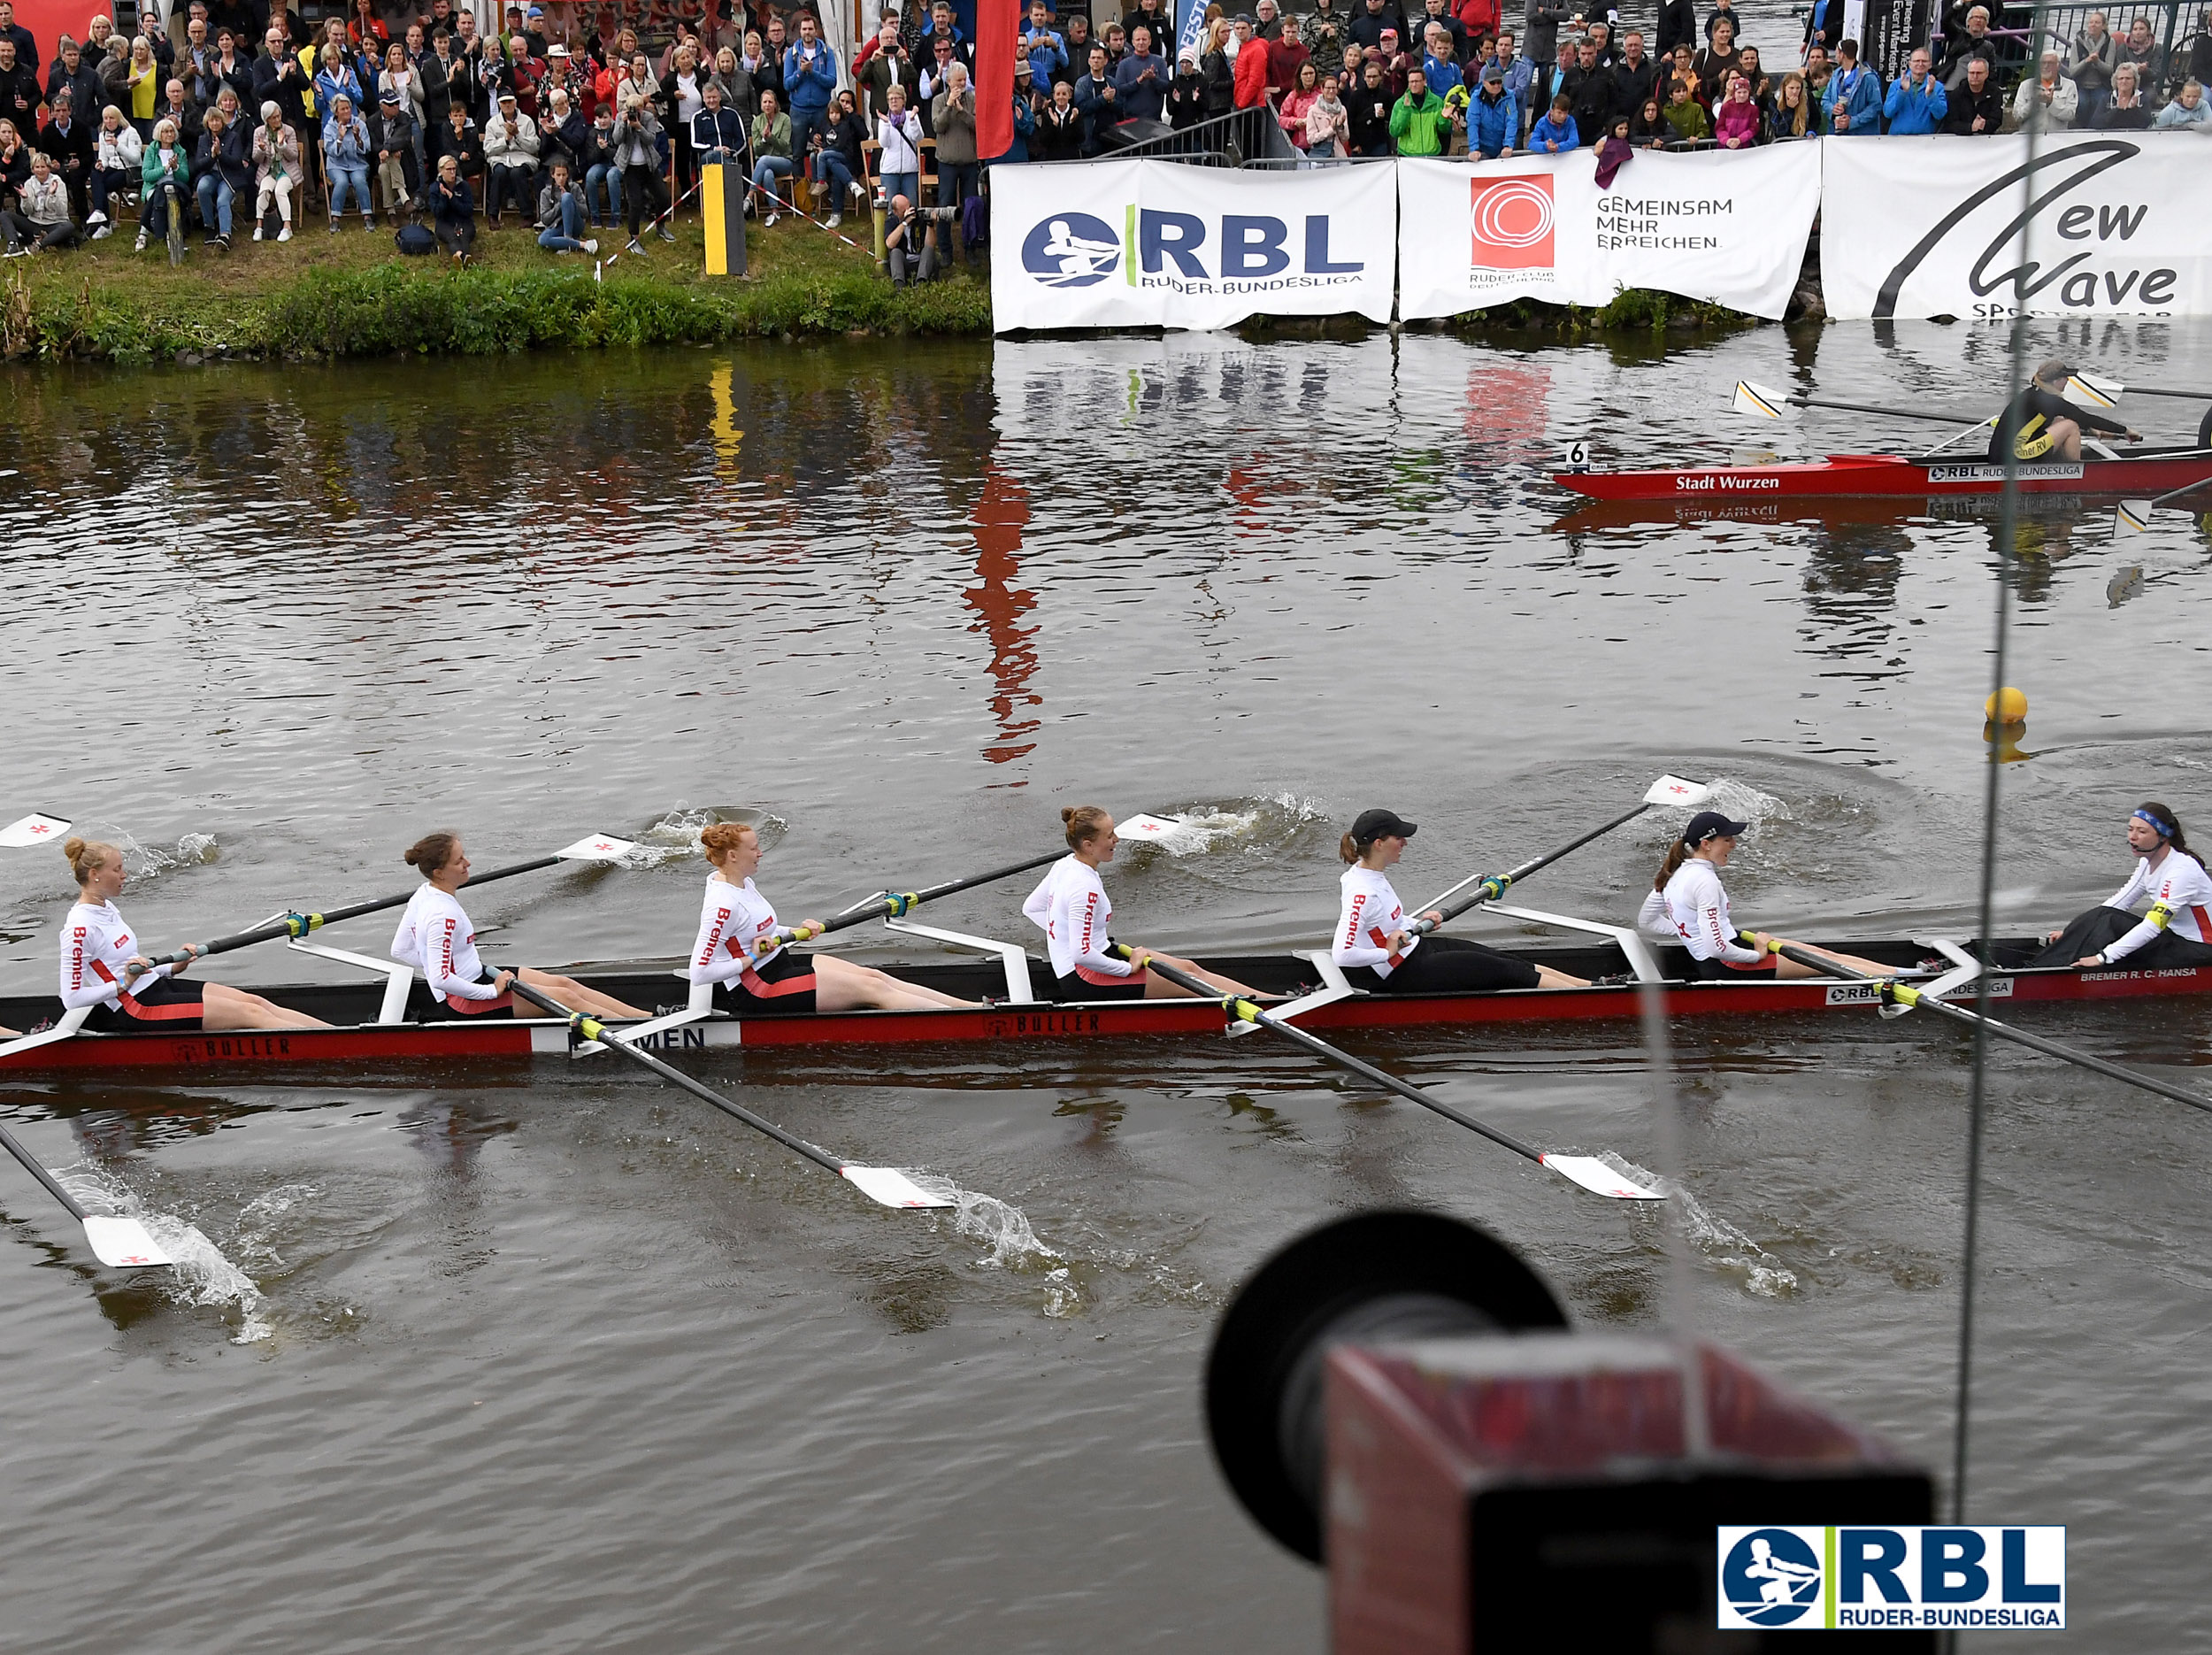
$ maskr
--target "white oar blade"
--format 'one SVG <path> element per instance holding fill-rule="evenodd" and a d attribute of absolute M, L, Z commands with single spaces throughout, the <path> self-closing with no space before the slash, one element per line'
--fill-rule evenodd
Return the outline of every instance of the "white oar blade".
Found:
<path fill-rule="evenodd" d="M 68 821 L 37 812 L 34 812 L 0 828 L 0 846 L 19 848 L 48 843 L 61 844 L 71 825 Z"/>
<path fill-rule="evenodd" d="M 1671 774 L 1662 774 L 1643 797 L 1646 804 L 1694 809 L 1702 806 L 1711 798 L 1710 786 Z"/>
<path fill-rule="evenodd" d="M 1547 1153 L 1541 1157 L 1541 1164 L 1594 1194 L 1616 1199 L 1655 1201 L 1666 1199 L 1664 1193 L 1636 1183 L 1596 1158 Z"/>
<path fill-rule="evenodd" d="M 637 848 L 635 843 L 609 835 L 591 835 L 556 852 L 560 858 L 606 862 L 615 860 Z"/>
<path fill-rule="evenodd" d="M 2123 500 L 2116 509 L 2115 532 L 2121 535 L 2143 533 L 2149 531 L 2154 507 L 2150 500 Z"/>
<path fill-rule="evenodd" d="M 1123 839 L 1156 841 L 1166 837 L 1181 829 L 1184 825 L 1179 819 L 1160 817 L 1143 813 L 1117 820 L 1115 832 Z"/>
<path fill-rule="evenodd" d="M 100 1263 L 111 1267 L 170 1266 L 175 1262 L 153 1240 L 138 1220 L 107 1216 L 88 1216 L 82 1220 L 88 1243 Z"/>
<path fill-rule="evenodd" d="M 926 1191 L 898 1169 L 845 1164 L 840 1167 L 841 1174 L 875 1201 L 888 1207 L 902 1209 L 949 1208 L 956 1205 L 951 1198 Z"/>
<path fill-rule="evenodd" d="M 1736 412 L 1757 417 L 1779 420 L 1790 418 L 1792 412 L 1787 396 L 1784 393 L 1746 381 L 1739 381 L 1735 388 L 1733 405 Z"/>
<path fill-rule="evenodd" d="M 2124 386 L 2119 382 L 2085 373 L 2078 373 L 2070 376 L 2062 395 L 2066 400 L 2082 407 L 2097 410 L 2109 410 L 2115 408 L 2124 391 Z"/>

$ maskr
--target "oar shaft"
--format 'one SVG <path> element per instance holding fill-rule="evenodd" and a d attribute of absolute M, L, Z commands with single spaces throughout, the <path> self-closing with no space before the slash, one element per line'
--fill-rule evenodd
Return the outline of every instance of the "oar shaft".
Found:
<path fill-rule="evenodd" d="M 1429 906 L 1442 915 L 1442 920 L 1436 923 L 1417 919 L 1406 928 L 1417 935 L 1425 935 L 1478 904 L 1502 897 L 1507 888 L 1640 816 L 1652 807 L 1647 800 L 1609 822 L 1585 834 L 1567 844 L 1537 857 L 1502 874 L 1474 876 L 1455 887 Z M 1478 888 L 1456 902 L 1448 900 L 1471 883 Z"/>
<path fill-rule="evenodd" d="M 1276 1018 L 1256 1005 L 1234 996 L 1225 997 L 1210 984 L 1154 959 L 1148 968 L 1196 996 L 1218 1001 L 1231 1014 L 1256 1023 L 1325 1060 L 1392 1093 L 1440 1115 L 1539 1165 L 1543 1163 L 1542 1152 L 1437 1099 L 1428 1092 L 1333 1047 L 1304 1030 Z"/>
<path fill-rule="evenodd" d="M 1951 424 L 1965 424 L 1969 428 L 1990 424 L 1992 417 L 1865 404 L 1813 397 L 1792 397 L 1786 400 L 1798 405 Z"/>
<path fill-rule="evenodd" d="M 511 980 L 510 991 L 550 1013 L 568 1020 L 579 1035 L 619 1051 L 663 1079 L 709 1104 L 833 1174 L 842 1174 L 845 1163 L 709 1088 L 673 1066 L 620 1039 L 594 1019 L 565 1007 L 549 996 L 526 983 L 518 974 Z"/>
<path fill-rule="evenodd" d="M 2040 1053 L 2201 1110 L 2212 1112 L 2212 1101 L 2140 1073 L 2021 1030 L 1997 1020 L 1912 989 L 1900 994 L 1901 1003 L 1932 1012 L 1969 1027 L 1978 1027 L 1989 1033 Z M 1886 989 L 1894 992 L 1898 986 L 1870 974 L 1850 968 L 1835 960 L 1786 943 L 1778 949 L 1783 956 L 1819 973 L 1863 981 L 1884 981 Z"/>
<path fill-rule="evenodd" d="M 88 1217 L 87 1212 L 49 1170 L 41 1163 L 4 1128 L 0 1128 L 0 1144 L 16 1159 L 73 1216 L 81 1221 Z"/>
<path fill-rule="evenodd" d="M 841 912 L 816 928 L 803 927 L 781 928 L 765 940 L 772 945 L 802 942 L 877 918 L 897 918 L 925 903 L 1040 867 L 1061 859 L 1067 852 L 1057 851 L 987 873 L 949 881 L 916 892 L 884 893 Z"/>
<path fill-rule="evenodd" d="M 2154 497 L 2149 504 L 2154 507 L 2163 504 L 2212 486 L 2212 477 L 2208 477 Z"/>

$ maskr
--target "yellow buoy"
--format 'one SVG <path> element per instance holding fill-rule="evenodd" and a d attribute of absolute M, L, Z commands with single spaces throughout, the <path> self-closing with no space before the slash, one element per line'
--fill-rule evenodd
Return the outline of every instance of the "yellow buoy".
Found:
<path fill-rule="evenodd" d="M 2005 687 L 1986 699 L 1985 704 L 1985 717 L 1992 721 L 2005 724 L 2019 723 L 2025 720 L 2028 711 L 2028 700 L 2024 692 L 2016 688 Z"/>

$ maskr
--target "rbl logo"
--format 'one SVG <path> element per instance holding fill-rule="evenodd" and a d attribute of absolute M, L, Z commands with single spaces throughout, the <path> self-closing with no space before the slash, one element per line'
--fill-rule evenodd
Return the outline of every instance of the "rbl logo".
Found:
<path fill-rule="evenodd" d="M 1512 270 L 1550 268 L 1553 265 L 1555 220 L 1553 177 L 1547 173 L 1518 177 L 1471 180 L 1471 264 L 1478 267 Z"/>

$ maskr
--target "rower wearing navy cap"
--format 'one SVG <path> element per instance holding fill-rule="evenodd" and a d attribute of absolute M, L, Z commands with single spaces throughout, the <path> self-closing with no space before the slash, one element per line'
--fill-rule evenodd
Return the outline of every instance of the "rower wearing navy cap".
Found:
<path fill-rule="evenodd" d="M 1435 935 L 1416 935 L 1408 931 L 1403 907 L 1385 870 L 1396 864 L 1417 828 L 1386 809 L 1364 811 L 1340 841 L 1340 856 L 1349 866 L 1340 879 L 1342 904 L 1331 949 L 1333 959 L 1356 987 L 1383 993 L 1442 992 L 1588 986 L 1587 981 L 1507 955 L 1470 941 Z M 1441 923 L 1441 915 L 1432 911 L 1417 917 Z"/>
<path fill-rule="evenodd" d="M 1876 976 L 1894 976 L 1894 967 L 1762 933 L 1740 933 L 1734 928 L 1720 873 L 1748 825 L 1709 809 L 1694 814 L 1670 851 L 1639 913 L 1638 928 L 1648 935 L 1673 937 L 1690 952 L 1693 981 L 1738 981 L 1810 977 L 1820 974 L 1778 952 L 1787 944 Z"/>
<path fill-rule="evenodd" d="M 2030 963 L 2039 966 L 2071 966 L 2087 970 L 2124 963 L 2136 967 L 2169 968 L 2212 966 L 2212 880 L 2199 856 L 2189 848 L 2178 818 L 2168 805 L 2152 800 L 2133 811 L 2127 825 L 2128 844 L 2139 859 L 2129 881 L 2104 904 L 2088 911 L 2051 938 L 2051 946 Z M 2153 902 L 2147 916 L 2138 922 L 2131 906 L 2147 896 Z"/>
<path fill-rule="evenodd" d="M 2141 443 L 2141 435 L 2124 424 L 2066 401 L 2062 393 L 2074 371 L 2062 359 L 2047 359 L 2038 367 L 2032 381 L 1998 419 L 1988 450 L 1992 461 L 2004 462 L 2008 445 L 2018 460 L 2028 462 L 2045 460 L 2079 461 L 2084 430 L 2119 436 L 2128 443 Z"/>

